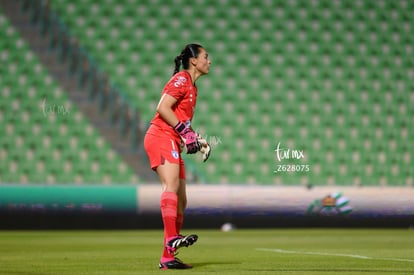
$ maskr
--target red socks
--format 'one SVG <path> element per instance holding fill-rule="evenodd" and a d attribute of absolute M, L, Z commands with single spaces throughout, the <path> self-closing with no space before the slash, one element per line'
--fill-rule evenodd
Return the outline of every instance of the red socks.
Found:
<path fill-rule="evenodd" d="M 164 225 L 164 232 L 165 238 L 170 238 L 170 237 L 178 235 L 177 232 L 176 228 L 177 214 L 177 207 L 178 201 L 177 194 L 173 192 L 163 192 L 161 196 L 161 199 L 160 204 L 162 217 Z"/>
<path fill-rule="evenodd" d="M 164 245 L 166 240 L 171 237 L 178 235 L 177 226 L 177 210 L 178 198 L 176 193 L 172 192 L 163 192 L 161 196 L 160 204 L 162 217 L 164 226 Z M 163 262 L 174 258 L 174 256 L 168 253 L 164 246 L 164 249 L 161 261 Z"/>
<path fill-rule="evenodd" d="M 161 211 L 164 227 L 164 244 L 167 239 L 171 237 L 175 236 L 179 234 L 183 224 L 184 216 L 181 214 L 177 214 L 177 210 L 178 200 L 177 194 L 173 192 L 164 192 L 161 194 L 160 205 Z M 163 254 L 161 259 L 162 263 L 168 261 L 174 258 L 174 255 L 169 254 L 164 246 Z"/>

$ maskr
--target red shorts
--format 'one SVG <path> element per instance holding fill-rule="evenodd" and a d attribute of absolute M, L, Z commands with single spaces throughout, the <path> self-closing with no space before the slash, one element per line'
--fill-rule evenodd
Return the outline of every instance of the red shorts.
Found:
<path fill-rule="evenodd" d="M 155 171 L 158 166 L 164 164 L 166 160 L 170 163 L 180 164 L 179 179 L 185 179 L 185 170 L 184 161 L 181 157 L 180 150 L 180 145 L 173 139 L 166 137 L 161 137 L 147 133 L 144 139 L 144 147 L 150 162 L 151 169 Z"/>

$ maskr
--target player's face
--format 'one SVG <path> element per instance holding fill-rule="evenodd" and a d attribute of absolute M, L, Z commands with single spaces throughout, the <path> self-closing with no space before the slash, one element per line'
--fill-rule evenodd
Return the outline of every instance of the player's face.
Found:
<path fill-rule="evenodd" d="M 195 66 L 198 71 L 202 74 L 208 74 L 210 65 L 211 65 L 211 61 L 208 54 L 205 49 L 201 48 L 200 47 L 200 51 L 197 58 L 196 57 L 196 62 Z"/>

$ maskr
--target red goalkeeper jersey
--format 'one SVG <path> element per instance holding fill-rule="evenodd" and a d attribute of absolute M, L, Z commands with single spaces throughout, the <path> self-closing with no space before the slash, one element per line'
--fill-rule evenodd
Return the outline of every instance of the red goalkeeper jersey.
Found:
<path fill-rule="evenodd" d="M 191 126 L 191 123 L 196 105 L 197 91 L 197 87 L 192 82 L 190 74 L 186 71 L 180 71 L 173 76 L 167 83 L 162 91 L 162 95 L 167 94 L 177 99 L 177 101 L 172 108 L 177 118 L 188 126 Z M 180 137 L 175 131 L 157 112 L 151 122 L 151 126 L 147 133 L 159 136 L 164 136 L 173 137 L 179 144 L 180 140 Z"/>

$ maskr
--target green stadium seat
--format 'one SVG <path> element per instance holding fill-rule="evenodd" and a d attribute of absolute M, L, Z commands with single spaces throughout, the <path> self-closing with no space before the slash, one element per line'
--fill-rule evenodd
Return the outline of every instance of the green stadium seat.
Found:
<path fill-rule="evenodd" d="M 2 98 L 0 105 L 0 110 L 5 127 L 5 135 L 2 140 L 0 149 L 3 155 L 7 155 L 6 161 L 1 165 L 0 178 L 0 183 L 51 183 L 49 184 L 82 182 L 99 183 L 103 181 L 102 175 L 94 176 L 85 168 L 90 167 L 90 160 L 88 155 L 83 159 L 79 157 L 84 155 L 84 146 L 91 144 L 95 146 L 97 135 L 75 107 L 71 106 L 67 96 L 53 80 L 7 20 L 0 13 L 0 32 L 7 35 L 8 40 L 1 40 L 0 47 L 3 68 L 8 72 L 8 78 L 0 78 L 0 91 Z M 119 181 L 126 183 L 135 178 L 132 171 L 128 167 L 119 176 Z M 98 159 L 99 163 L 109 163 L 115 166 L 123 162 L 115 155 L 112 159 Z M 99 149 L 103 153 L 110 151 L 110 146 L 104 141 L 100 141 Z M 61 108 L 70 106 L 70 112 L 63 115 Z M 42 104 L 47 104 L 50 108 L 43 108 Z"/>

